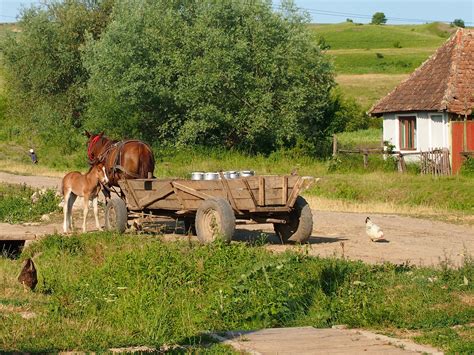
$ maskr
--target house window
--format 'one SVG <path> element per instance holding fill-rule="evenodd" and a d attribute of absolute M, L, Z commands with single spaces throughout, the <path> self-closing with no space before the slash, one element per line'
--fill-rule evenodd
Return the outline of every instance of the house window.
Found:
<path fill-rule="evenodd" d="M 399 117 L 400 127 L 400 150 L 411 150 L 416 149 L 415 143 L 416 141 L 415 130 L 416 132 L 416 117 L 412 116 L 408 117 Z"/>

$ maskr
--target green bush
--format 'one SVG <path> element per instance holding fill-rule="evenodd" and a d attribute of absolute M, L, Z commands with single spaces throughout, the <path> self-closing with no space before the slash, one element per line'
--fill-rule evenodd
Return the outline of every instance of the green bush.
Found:
<path fill-rule="evenodd" d="M 467 157 L 465 161 L 463 163 L 461 169 L 461 173 L 462 175 L 473 176 L 474 174 L 474 158 L 472 157 Z"/>
<path fill-rule="evenodd" d="M 358 103 L 352 97 L 343 97 L 343 96 L 340 90 L 334 90 L 331 97 L 331 108 L 333 119 L 331 127 L 331 133 L 347 132 L 351 132 L 359 130 L 368 129 L 370 118 Z"/>

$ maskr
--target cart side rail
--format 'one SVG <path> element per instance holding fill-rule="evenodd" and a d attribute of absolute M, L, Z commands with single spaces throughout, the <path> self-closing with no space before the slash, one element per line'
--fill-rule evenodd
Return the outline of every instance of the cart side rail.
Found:
<path fill-rule="evenodd" d="M 299 194 L 314 183 L 314 177 L 286 175 L 280 176 L 264 175 L 233 179 L 209 180 L 211 181 L 176 179 L 143 179 L 121 180 L 119 184 L 126 197 L 127 207 L 132 210 L 152 209 L 182 211 L 196 211 L 203 200 L 211 198 L 223 198 L 228 200 L 237 215 L 242 212 L 289 211 L 293 206 Z"/>

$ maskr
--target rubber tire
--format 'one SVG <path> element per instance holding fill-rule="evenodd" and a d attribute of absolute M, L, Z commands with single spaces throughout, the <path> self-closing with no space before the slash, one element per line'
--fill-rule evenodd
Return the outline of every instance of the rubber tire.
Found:
<path fill-rule="evenodd" d="M 111 198 L 108 202 L 105 208 L 105 229 L 110 231 L 114 231 L 119 233 L 123 233 L 127 227 L 128 213 L 125 202 L 119 198 Z"/>
<path fill-rule="evenodd" d="M 300 196 L 298 196 L 290 215 L 289 223 L 285 224 L 274 224 L 275 233 L 279 236 L 284 243 L 289 242 L 306 243 L 311 236 L 313 227 L 313 218 L 310 206 L 304 198 Z"/>
<path fill-rule="evenodd" d="M 213 241 L 219 236 L 224 242 L 230 242 L 235 230 L 235 216 L 232 208 L 227 200 L 220 198 L 211 198 L 202 202 L 197 211 L 196 216 L 196 231 L 198 239 L 203 243 L 208 243 Z"/>

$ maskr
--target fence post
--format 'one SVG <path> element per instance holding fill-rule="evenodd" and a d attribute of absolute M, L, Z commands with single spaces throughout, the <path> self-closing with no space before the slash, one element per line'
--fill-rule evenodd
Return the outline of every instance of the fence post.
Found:
<path fill-rule="evenodd" d="M 368 167 L 368 153 L 367 149 L 364 149 L 363 152 L 363 158 L 364 168 L 367 169 Z"/>
<path fill-rule="evenodd" d="M 398 170 L 400 173 L 404 173 L 406 171 L 406 167 L 403 155 L 404 154 L 400 153 L 398 155 Z"/>
<path fill-rule="evenodd" d="M 333 157 L 336 157 L 338 152 L 337 142 L 337 138 L 336 134 L 333 134 Z"/>

